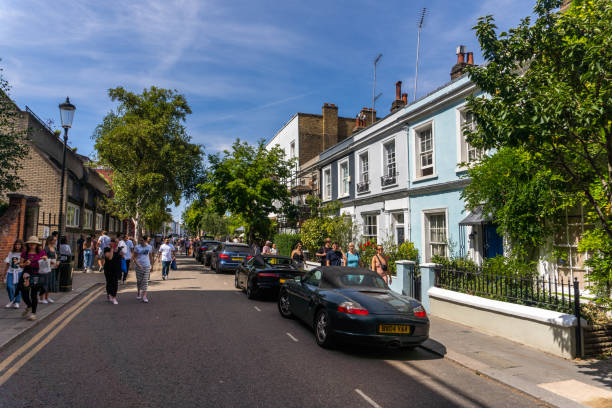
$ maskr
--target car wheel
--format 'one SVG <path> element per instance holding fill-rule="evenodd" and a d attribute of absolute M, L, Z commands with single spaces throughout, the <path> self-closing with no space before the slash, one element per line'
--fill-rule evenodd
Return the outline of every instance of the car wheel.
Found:
<path fill-rule="evenodd" d="M 290 309 L 290 301 L 289 296 L 286 290 L 282 290 L 279 296 L 278 303 L 278 309 L 282 317 L 287 318 L 291 318 L 294 316 L 293 315 Z"/>
<path fill-rule="evenodd" d="M 240 287 L 238 279 L 238 274 L 236 271 L 235 276 L 235 288 L 240 289 Z"/>
<path fill-rule="evenodd" d="M 255 290 L 252 286 L 252 285 L 247 282 L 246 289 L 247 298 L 252 300 L 256 298 L 257 294 L 256 288 Z"/>
<path fill-rule="evenodd" d="M 315 333 L 315 337 L 318 345 L 324 348 L 331 348 L 333 342 L 331 334 L 331 325 L 328 314 L 325 310 L 320 310 L 317 314 L 315 320 L 314 327 Z"/>

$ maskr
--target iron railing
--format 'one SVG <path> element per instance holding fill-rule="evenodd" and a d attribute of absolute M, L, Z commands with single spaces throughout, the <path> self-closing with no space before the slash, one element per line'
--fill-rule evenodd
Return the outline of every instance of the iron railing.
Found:
<path fill-rule="evenodd" d="M 399 172 L 390 172 L 390 173 L 386 175 L 381 177 L 381 186 L 385 187 L 391 185 L 396 184 L 398 173 Z"/>
<path fill-rule="evenodd" d="M 358 185 L 356 186 L 358 194 L 359 193 L 361 193 L 369 191 L 369 183 L 368 181 L 364 181 L 356 184 Z"/>
<path fill-rule="evenodd" d="M 579 291 L 570 278 L 551 278 L 543 276 L 499 275 L 478 268 L 472 269 L 461 269 L 445 266 L 441 266 L 435 269 L 435 286 L 446 289 L 494 299 L 572 314 L 575 312 L 575 302 L 579 302 Z"/>

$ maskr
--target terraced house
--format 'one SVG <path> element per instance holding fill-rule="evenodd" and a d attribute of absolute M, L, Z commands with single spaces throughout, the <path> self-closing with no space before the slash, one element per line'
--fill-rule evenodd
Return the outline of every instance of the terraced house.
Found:
<path fill-rule="evenodd" d="M 422 261 L 428 261 L 435 255 L 447 255 L 453 251 L 465 254 L 477 262 L 503 253 L 503 241 L 496 231 L 496 226 L 478 212 L 472 214 L 466 211 L 460 194 L 469 181 L 465 176 L 467 168 L 462 164 L 478 159 L 482 153 L 466 143 L 462 128 L 473 124 L 472 116 L 465 109 L 466 96 L 479 92 L 463 72 L 466 66 L 474 64 L 472 54 L 468 53 L 466 62 L 464 52 L 460 50 L 457 63 L 451 70 L 451 81 L 415 102 L 407 104 L 401 92 L 401 82 L 396 83 L 396 99 L 392 105 L 390 114 L 371 126 L 356 132 L 347 139 L 320 154 L 318 164 L 322 186 L 321 197 L 323 201 L 339 200 L 342 204 L 341 213 L 351 217 L 360 226 L 360 239 L 373 239 L 379 242 L 414 242 L 420 253 Z"/>

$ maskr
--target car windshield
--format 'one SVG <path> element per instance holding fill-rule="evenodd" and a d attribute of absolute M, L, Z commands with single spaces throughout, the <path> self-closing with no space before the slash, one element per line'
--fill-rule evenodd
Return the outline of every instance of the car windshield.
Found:
<path fill-rule="evenodd" d="M 324 281 L 327 286 L 338 288 L 347 288 L 351 287 L 368 288 L 386 289 L 387 286 L 381 277 L 370 273 L 347 273 L 343 274 L 333 274 L 324 276 Z"/>
<path fill-rule="evenodd" d="M 265 264 L 268 266 L 291 266 L 293 263 L 291 259 L 290 258 L 278 257 L 264 257 Z"/>
<path fill-rule="evenodd" d="M 230 245 L 226 245 L 224 249 L 223 250 L 227 252 L 244 253 L 246 254 L 250 252 L 250 248 L 247 246 Z"/>

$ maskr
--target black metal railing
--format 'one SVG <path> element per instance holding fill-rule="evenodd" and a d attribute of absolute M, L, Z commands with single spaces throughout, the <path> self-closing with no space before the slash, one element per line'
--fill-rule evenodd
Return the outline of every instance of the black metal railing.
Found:
<path fill-rule="evenodd" d="M 569 279 L 541 276 L 499 275 L 480 269 L 460 269 L 451 267 L 441 266 L 435 269 L 435 286 L 446 289 L 494 299 L 572 314 L 575 314 L 575 302 L 579 302 L 579 291 L 577 283 Z"/>
<path fill-rule="evenodd" d="M 393 172 L 381 177 L 381 186 L 387 186 L 391 185 L 396 184 L 397 180 L 398 173 L 397 172 Z"/>
<path fill-rule="evenodd" d="M 361 193 L 369 191 L 369 183 L 368 181 L 365 181 L 358 183 L 356 187 L 358 193 Z"/>

